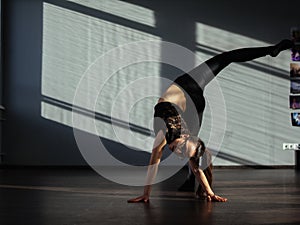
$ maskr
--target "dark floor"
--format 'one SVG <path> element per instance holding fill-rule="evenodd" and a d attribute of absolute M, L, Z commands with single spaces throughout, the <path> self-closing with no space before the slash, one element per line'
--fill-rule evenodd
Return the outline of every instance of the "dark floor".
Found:
<path fill-rule="evenodd" d="M 33 225 L 101 225 L 112 224 L 124 225 L 147 224 L 151 225 L 156 224 L 237 224 L 241 225 L 250 224 L 300 224 L 300 175 L 292 169 L 215 169 L 215 182 L 214 189 L 216 193 L 230 199 L 225 203 L 209 203 L 203 200 L 194 199 L 193 194 L 184 192 L 176 192 L 177 188 L 182 182 L 186 172 L 184 169 L 170 179 L 153 187 L 151 203 L 147 204 L 140 203 L 134 204 L 127 203 L 127 199 L 138 196 L 142 193 L 142 187 L 133 187 L 116 184 L 102 178 L 96 173 L 88 169 L 46 169 L 21 168 L 17 169 L 0 169 L 0 225 L 11 225 L 15 224 L 22 225 L 28 224 Z"/>

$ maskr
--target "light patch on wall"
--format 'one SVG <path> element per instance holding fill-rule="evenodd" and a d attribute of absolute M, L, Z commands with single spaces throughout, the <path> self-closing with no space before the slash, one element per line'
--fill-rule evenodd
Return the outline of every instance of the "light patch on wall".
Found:
<path fill-rule="evenodd" d="M 138 23 L 153 27 L 155 27 L 155 16 L 153 11 L 149 9 L 119 0 L 96 0 L 98 1 L 92 0 L 69 0 L 67 1 L 72 2 L 78 4 L 104 12 L 129 20 L 134 21 Z"/>
<path fill-rule="evenodd" d="M 220 83 L 226 102 L 228 124 L 223 147 L 220 151 L 229 157 L 243 159 L 250 162 L 254 165 L 286 165 L 294 163 L 294 154 L 290 152 L 282 152 L 282 142 L 287 140 L 294 141 L 300 140 L 299 132 L 292 128 L 289 118 L 290 114 L 288 106 L 289 86 L 289 71 L 290 51 L 286 50 L 274 58 L 270 56 L 262 57 L 246 63 L 233 63 L 222 71 L 217 78 Z M 197 37 L 196 37 L 198 49 L 197 55 L 207 59 L 222 52 L 239 48 L 256 47 L 262 47 L 274 44 L 268 43 L 203 24 L 197 22 Z M 234 163 L 230 160 L 224 160 L 217 156 L 215 163 L 223 165 L 231 165 Z M 214 95 L 214 90 L 208 85 L 205 91 L 205 95 Z M 205 119 L 202 127 L 207 127 L 206 121 L 210 121 L 210 114 L 204 113 Z M 206 137 L 207 133 L 205 129 L 201 129 L 200 136 Z"/>
<path fill-rule="evenodd" d="M 106 53 L 118 47 L 129 43 L 147 40 L 160 40 L 160 38 L 138 29 L 130 28 L 116 23 L 91 16 L 52 4 L 44 3 L 43 8 L 44 13 L 43 24 L 43 51 L 42 74 L 42 95 L 44 96 L 41 113 L 42 117 L 73 127 L 71 110 L 76 90 L 87 69 L 92 67 Z M 95 98 L 94 93 L 99 91 L 97 100 L 92 107 L 86 107 L 86 98 L 74 106 L 83 109 L 82 117 L 89 120 L 95 120 L 86 116 L 93 111 L 96 115 L 95 125 L 99 136 L 118 142 L 113 130 L 108 122 L 115 121 L 122 121 L 114 124 L 122 129 L 127 129 L 127 133 L 135 132 L 135 137 L 139 139 L 141 143 L 148 137 L 153 114 L 153 107 L 160 93 L 160 82 L 155 80 L 150 87 L 147 83 L 139 87 L 139 94 L 151 93 L 150 98 L 141 99 L 138 103 L 134 104 L 130 110 L 128 119 L 118 118 L 113 118 L 111 111 L 112 104 L 126 105 L 126 101 L 133 96 L 121 96 L 115 99 L 131 83 L 141 78 L 154 77 L 160 77 L 160 62 L 140 62 L 121 68 L 117 72 L 110 74 L 111 64 L 96 65 L 90 73 L 86 83 L 85 95 Z M 114 2 L 106 1 L 103 5 L 106 13 L 122 13 L 131 15 L 132 11 L 138 10 L 144 17 L 149 15 L 149 21 L 153 20 L 153 15 L 148 9 L 136 8 L 129 4 L 118 5 L 118 10 Z M 115 61 L 126 61 L 130 55 L 137 58 L 144 56 L 139 54 L 150 55 L 159 58 L 161 49 L 157 45 L 157 48 L 149 49 L 145 48 L 145 52 L 136 52 L 132 48 L 130 54 L 124 57 L 116 56 Z M 133 144 L 129 138 L 125 144 L 151 152 L 151 146 L 146 148 L 141 144 Z M 91 132 L 91 128 L 83 124 L 76 128 Z M 128 19 L 135 19 L 134 23 L 138 26 L 140 21 L 135 18 Z M 102 89 L 98 90 L 104 82 L 106 82 Z M 128 123 L 132 129 L 128 131 Z M 115 14 L 110 16 L 114 18 Z"/>
<path fill-rule="evenodd" d="M 216 54 L 221 52 L 226 51 L 232 50 L 238 48 L 255 47 L 259 47 L 272 45 L 278 43 L 269 43 L 239 34 L 230 32 L 216 27 L 211 26 L 201 23 L 196 23 L 196 44 L 213 52 Z M 259 58 L 254 60 L 255 62 L 259 62 L 268 66 L 270 63 L 272 67 L 286 71 L 288 67 L 290 58 L 290 51 L 285 51 L 280 53 L 277 57 L 273 58 L 267 57 Z M 289 28 L 287 28 L 287 33 L 289 32 Z M 206 58 L 211 56 L 207 55 L 206 54 Z"/>

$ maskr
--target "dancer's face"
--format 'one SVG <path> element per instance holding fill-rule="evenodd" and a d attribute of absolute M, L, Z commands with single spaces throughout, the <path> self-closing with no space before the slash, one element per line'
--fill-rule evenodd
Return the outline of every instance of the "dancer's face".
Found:
<path fill-rule="evenodd" d="M 181 149 L 185 148 L 186 142 L 187 139 L 182 137 L 183 138 L 178 138 L 173 141 L 173 142 L 169 144 L 169 149 L 174 152 L 176 150 L 174 149 L 183 150 Z"/>
<path fill-rule="evenodd" d="M 186 156 L 191 157 L 195 154 L 197 146 L 197 143 L 195 143 L 192 141 L 187 138 L 189 137 L 181 137 L 176 139 L 170 144 L 169 145 L 169 149 L 173 152 L 180 153 L 184 153 Z"/>

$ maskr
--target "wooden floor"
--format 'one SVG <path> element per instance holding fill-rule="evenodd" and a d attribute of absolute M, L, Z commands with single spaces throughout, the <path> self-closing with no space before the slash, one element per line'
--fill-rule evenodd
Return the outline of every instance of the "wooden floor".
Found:
<path fill-rule="evenodd" d="M 237 224 L 241 225 L 252 224 L 300 224 L 300 175 L 291 169 L 215 169 L 215 182 L 214 189 L 216 193 L 230 199 L 225 203 L 209 203 L 203 200 L 195 199 L 192 193 L 184 192 L 177 192 L 177 189 L 183 181 L 186 171 L 182 170 L 167 181 L 154 186 L 150 204 L 137 203 L 139 204 L 127 203 L 127 199 L 140 195 L 143 187 L 133 187 L 116 184 L 106 180 L 90 169 L 49 169 L 19 168 L 17 169 L 0 169 L 0 225 L 26 224 L 35 225 L 112 225 L 159 224 Z"/>

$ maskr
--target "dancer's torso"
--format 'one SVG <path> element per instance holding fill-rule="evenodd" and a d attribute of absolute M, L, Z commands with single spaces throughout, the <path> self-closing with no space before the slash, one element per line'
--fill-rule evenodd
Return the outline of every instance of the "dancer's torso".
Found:
<path fill-rule="evenodd" d="M 172 84 L 165 92 L 161 97 L 158 102 L 168 102 L 172 103 L 176 105 L 184 112 L 186 109 L 186 98 L 184 93 L 181 88 L 179 88 L 176 84 Z"/>
<path fill-rule="evenodd" d="M 182 110 L 176 105 L 170 102 L 162 101 L 158 103 L 157 103 L 154 108 L 154 129 L 156 136 L 161 129 L 164 132 L 167 143 L 168 144 L 172 143 L 176 139 L 181 137 L 181 135 L 190 133 L 187 127 L 186 123 L 182 117 Z"/>
<path fill-rule="evenodd" d="M 158 103 L 170 103 L 176 107 L 174 108 L 179 108 L 179 114 L 181 119 L 180 120 L 184 118 L 184 120 L 190 133 L 195 136 L 197 136 L 199 132 L 202 121 L 202 117 L 205 106 L 205 101 L 202 90 L 195 81 L 186 74 L 185 75 L 178 77 L 174 82 L 162 95 L 158 102 Z M 164 110 L 171 112 L 174 111 L 164 108 L 169 105 L 164 104 L 157 107 L 156 108 L 158 111 L 154 114 L 158 117 L 164 118 L 165 122 L 167 122 L 165 117 Z M 177 116 L 169 114 L 168 116 Z M 176 132 L 170 132 L 175 134 Z M 173 138 L 178 135 L 173 136 L 172 134 Z M 177 125 L 175 127 L 178 127 L 178 123 Z M 173 123 L 172 127 L 174 127 Z M 161 115 L 164 114 L 164 116 Z"/>

